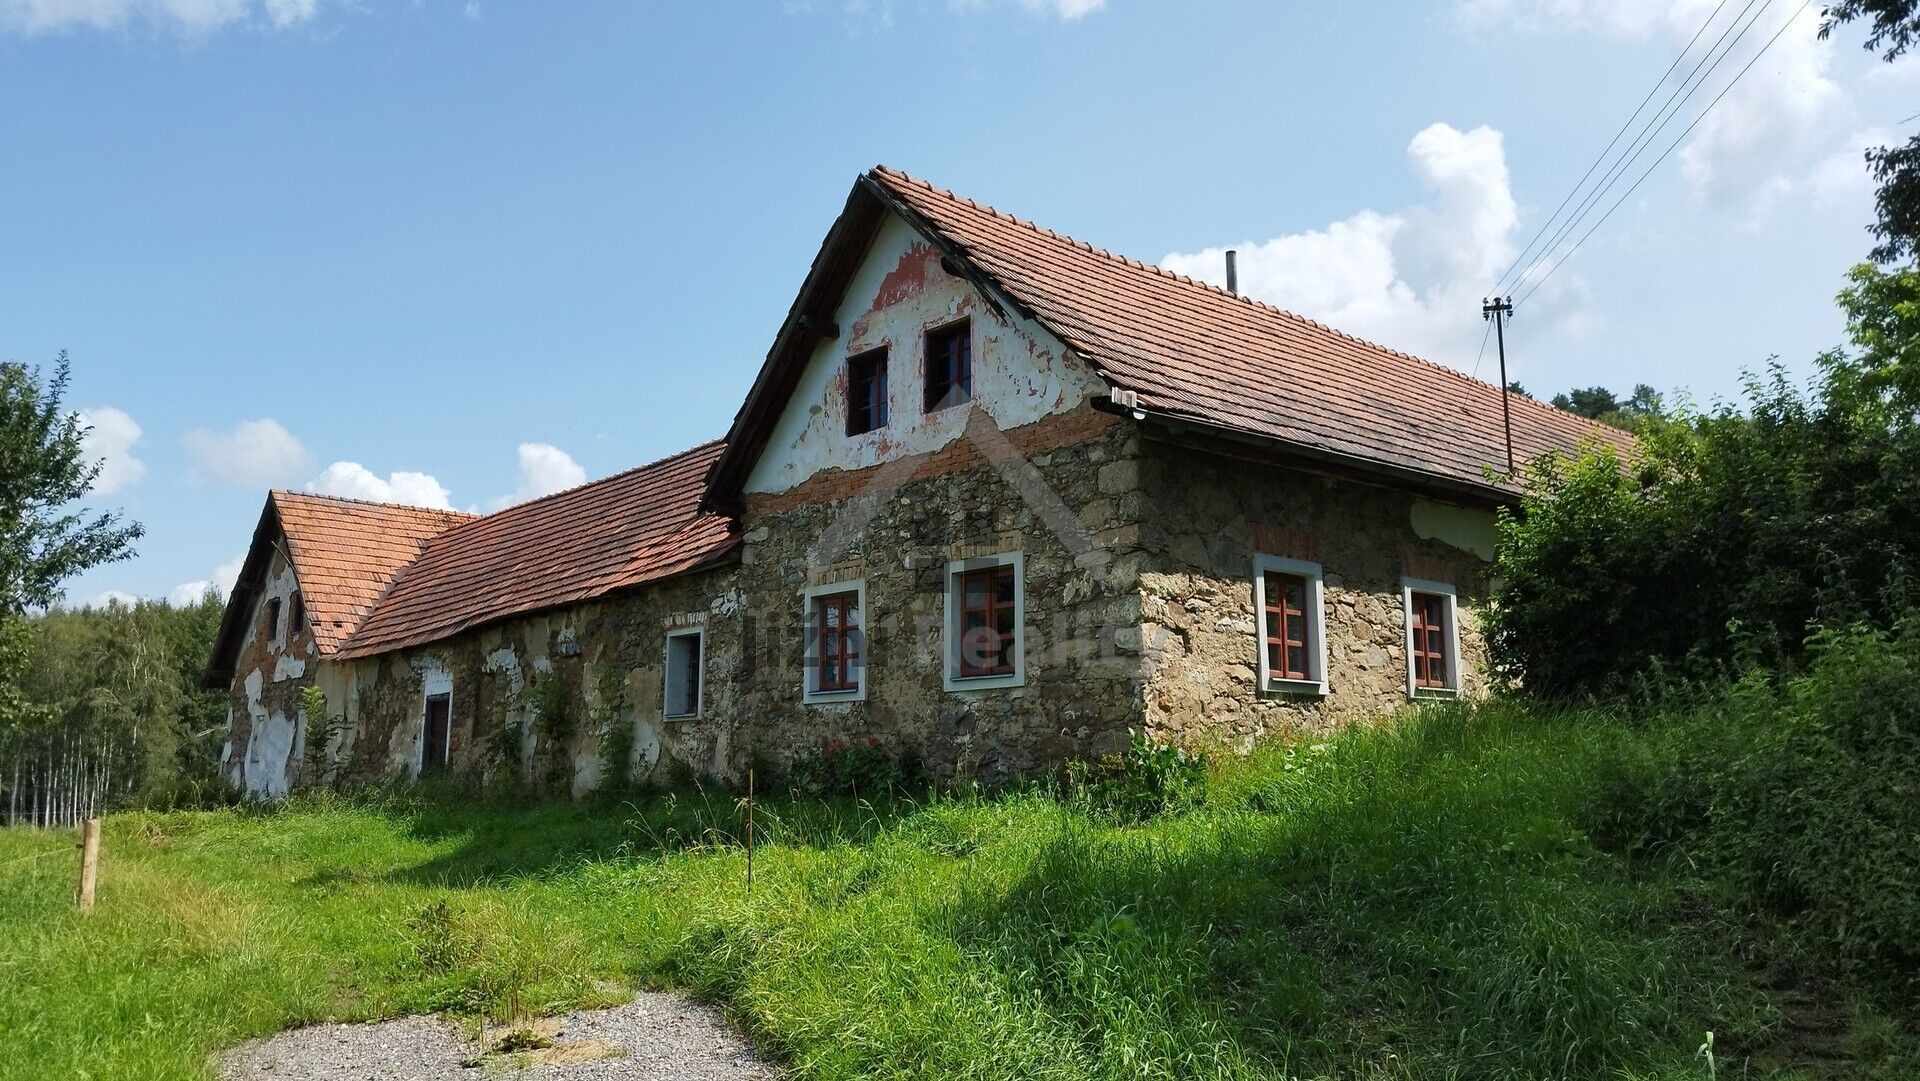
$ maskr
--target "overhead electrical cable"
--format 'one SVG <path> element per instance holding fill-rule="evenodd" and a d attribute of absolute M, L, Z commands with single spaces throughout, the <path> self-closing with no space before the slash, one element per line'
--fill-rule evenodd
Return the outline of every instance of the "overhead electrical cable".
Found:
<path fill-rule="evenodd" d="M 1805 1 L 1740 70 L 1693 121 L 1659 156 L 1581 237 L 1522 295 L 1517 303 L 1523 303 L 1598 230 L 1639 186 L 1712 111 L 1715 107 L 1771 48 L 1811 4 L 1812 0 Z"/>
<path fill-rule="evenodd" d="M 1675 58 L 1669 67 L 1648 91 L 1634 111 L 1621 126 L 1603 150 L 1530 240 L 1526 248 L 1517 255 L 1495 283 L 1496 292 L 1525 260 L 1558 219 L 1560 214 L 1580 191 L 1661 88 L 1691 52 L 1693 47 L 1730 0 L 1721 0 L 1696 31 L 1685 47 Z M 1754 0 L 1749 0 L 1749 8 Z"/>
<path fill-rule="evenodd" d="M 1653 140 L 1673 121 L 1708 81 L 1757 22 L 1773 4 L 1775 0 L 1764 0 L 1756 10 L 1754 0 L 1749 0 L 1747 7 L 1737 14 L 1694 67 L 1609 170 L 1553 235 L 1534 261 L 1509 285 L 1510 292 L 1526 286 L 1531 275 L 1551 258 L 1562 242 L 1580 226 L 1652 144 Z"/>

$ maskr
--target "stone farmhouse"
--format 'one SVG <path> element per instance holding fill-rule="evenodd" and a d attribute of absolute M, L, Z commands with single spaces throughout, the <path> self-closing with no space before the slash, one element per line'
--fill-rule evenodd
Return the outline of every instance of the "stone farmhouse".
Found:
<path fill-rule="evenodd" d="M 774 769 L 832 744 L 871 740 L 943 777 L 1002 778 L 1115 751 L 1135 728 L 1183 744 L 1246 747 L 1265 733 L 1381 716 L 1414 699 L 1474 696 L 1486 687 L 1480 623 L 1497 506 L 1512 502 L 1500 389 L 1239 295 L 1092 247 L 883 167 L 856 179 L 725 439 L 484 517 L 274 490 L 268 497 L 204 680 L 231 693 L 225 776 L 256 795 L 282 794 L 307 760 L 302 691 L 317 686 L 336 729 L 323 753 L 329 773 L 370 779 L 522 771 L 526 778 L 585 792 L 613 772 L 640 781 L 690 773 L 737 780 L 751 763 Z M 1521 396 L 1510 401 L 1517 459 L 1628 437 Z"/>

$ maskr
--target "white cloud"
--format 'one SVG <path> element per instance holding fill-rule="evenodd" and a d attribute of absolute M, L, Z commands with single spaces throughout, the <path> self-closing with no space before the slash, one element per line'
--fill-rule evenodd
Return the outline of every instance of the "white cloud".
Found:
<path fill-rule="evenodd" d="M 1834 150 L 1821 159 L 1808 174 L 1807 182 L 1817 206 L 1824 210 L 1848 210 L 1860 215 L 1871 214 L 1875 185 L 1864 156 L 1867 149 L 1898 144 L 1905 141 L 1889 129 L 1873 128 L 1851 134 Z"/>
<path fill-rule="evenodd" d="M 563 451 L 549 444 L 539 443 L 523 443 L 518 446 L 519 486 L 513 494 L 495 499 L 491 507 L 495 510 L 583 484 L 586 479 L 586 471 Z"/>
<path fill-rule="evenodd" d="M 223 601 L 231 591 L 243 566 L 245 555 L 242 553 L 216 567 L 208 579 L 185 582 L 173 588 L 166 597 L 168 603 L 177 607 L 183 607 L 196 604 L 211 588 Z"/>
<path fill-rule="evenodd" d="M 250 486 L 267 486 L 286 483 L 310 469 L 311 459 L 303 444 L 271 417 L 241 422 L 227 433 L 198 428 L 183 436 L 183 445 L 199 469 L 212 478 L 221 482 Z"/>
<path fill-rule="evenodd" d="M 125 606 L 129 607 L 137 603 L 141 598 L 119 590 L 105 590 L 98 594 L 82 606 L 92 608 L 105 608 L 115 605 Z"/>
<path fill-rule="evenodd" d="M 1439 122 L 1417 133 L 1407 148 L 1412 172 L 1432 194 L 1425 204 L 1390 213 L 1366 209 L 1326 227 L 1238 245 L 1241 292 L 1395 348 L 1461 365 L 1472 365 L 1484 329 L 1479 310 L 1482 297 L 1517 254 L 1518 211 L 1512 192 L 1501 133 L 1485 125 L 1465 132 Z M 1584 318 L 1573 307 L 1583 291 L 1578 281 L 1562 273 L 1544 286 L 1530 314 L 1544 313 L 1564 326 Z M 1219 284 L 1224 283 L 1224 245 L 1189 253 L 1172 253 L 1161 261 L 1166 269 Z"/>
<path fill-rule="evenodd" d="M 140 23 L 190 33 L 205 33 L 233 24 L 256 22 L 283 29 L 308 21 L 315 16 L 320 0 L 0 0 L 0 28 L 30 34 L 78 29 L 115 30 Z"/>
<path fill-rule="evenodd" d="M 113 406 L 97 406 L 78 411 L 80 421 L 87 429 L 82 438 L 83 453 L 87 460 L 100 463 L 100 470 L 92 489 L 95 494 L 108 495 L 138 483 L 146 474 L 146 464 L 133 454 L 133 446 L 141 437 L 143 431 L 128 413 Z"/>
<path fill-rule="evenodd" d="M 316 478 L 306 485 L 307 490 L 320 494 L 440 509 L 452 509 L 451 493 L 432 476 L 424 473 L 396 470 L 383 479 L 357 462 L 339 461 L 330 465 Z"/>
<path fill-rule="evenodd" d="M 1818 39 L 1819 6 L 1805 5 L 1766 53 L 1686 138 L 1676 155 L 1681 173 L 1695 197 L 1720 202 L 1745 201 L 1749 215 L 1758 215 L 1785 195 L 1796 162 L 1813 152 L 1834 116 L 1850 99 L 1830 74 L 1834 45 Z M 1716 9 L 1716 0 L 1456 0 L 1455 17 L 1477 33 L 1498 26 L 1523 30 L 1578 32 L 1631 40 L 1658 38 L 1671 44 L 1675 55 L 1707 24 L 1689 55 L 1635 123 L 1634 132 L 1682 85 L 1700 58 L 1726 50 L 1725 59 L 1704 80 L 1659 135 L 1650 137 L 1638 161 L 1624 172 L 1622 190 L 1650 166 L 1783 26 L 1780 11 L 1767 4 L 1757 16 L 1735 4 Z"/>

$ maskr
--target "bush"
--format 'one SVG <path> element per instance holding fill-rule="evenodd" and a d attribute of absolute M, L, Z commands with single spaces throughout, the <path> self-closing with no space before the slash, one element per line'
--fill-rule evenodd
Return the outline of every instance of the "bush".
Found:
<path fill-rule="evenodd" d="M 1094 815 L 1113 821 L 1137 822 L 1194 805 L 1200 800 L 1206 779 L 1205 761 L 1177 746 L 1157 743 L 1141 732 L 1134 731 L 1126 751 L 1095 763 L 1073 763 L 1069 768 L 1070 789 L 1074 797 Z"/>
<path fill-rule="evenodd" d="M 1758 670 L 1713 698 L 1684 703 L 1646 721 L 1647 735 L 1613 751 L 1600 768 L 1587 827 L 1597 844 L 1616 851 L 1676 857 L 1704 867 L 1729 888 L 1740 907 L 1777 926 L 1799 959 L 1840 978 L 1913 987 L 1920 982 L 1920 622 L 1909 620 L 1897 634 L 1861 629 L 1813 634 L 1811 663 L 1803 674 L 1782 679 Z"/>
<path fill-rule="evenodd" d="M 1920 289 L 1920 272 L 1901 272 L 1897 289 L 1875 271 L 1862 270 L 1842 298 L 1855 351 L 1823 354 L 1809 388 L 1792 385 L 1778 366 L 1746 380 L 1744 403 L 1645 423 L 1632 462 L 1596 448 L 1574 459 L 1543 458 L 1529 467 L 1522 509 L 1501 516 L 1495 575 L 1504 583 L 1491 613 L 1490 645 L 1503 676 L 1530 693 L 1552 697 L 1604 693 L 1632 685 L 1649 667 L 1716 676 L 1750 660 L 1781 668 L 1803 661 L 1811 624 L 1893 626 L 1920 596 L 1920 323 L 1888 318 L 1884 306 Z"/>
<path fill-rule="evenodd" d="M 1910 984 L 1920 979 L 1920 623 L 1909 622 L 1898 636 L 1863 630 L 1816 635 L 1814 663 L 1806 674 L 1790 680 L 1776 696 L 1749 689 L 1730 699 L 1727 731 L 1743 730 L 1748 736 L 1713 772 L 1707 851 L 1720 871 L 1745 888 L 1762 910 L 1786 921 L 1811 956 L 1830 959 L 1851 975 L 1886 974 Z"/>
<path fill-rule="evenodd" d="M 885 752 L 876 737 L 849 743 L 829 743 L 818 751 L 797 757 L 790 767 L 788 780 L 796 794 L 815 797 L 838 796 L 877 796 L 903 788 L 908 780 L 908 772 Z"/>

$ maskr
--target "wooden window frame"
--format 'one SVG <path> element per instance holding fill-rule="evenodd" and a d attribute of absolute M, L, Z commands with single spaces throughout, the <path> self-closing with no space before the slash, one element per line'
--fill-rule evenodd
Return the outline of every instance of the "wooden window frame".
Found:
<path fill-rule="evenodd" d="M 1452 584 L 1409 578 L 1402 582 L 1405 625 L 1403 641 L 1406 652 L 1407 690 L 1409 698 L 1458 698 L 1461 686 L 1461 658 L 1459 646 L 1457 593 Z M 1439 679 L 1433 679 L 1432 669 L 1435 657 L 1444 670 Z M 1436 608 L 1442 625 L 1432 626 L 1431 616 Z M 1439 651 L 1432 649 L 1438 639 Z"/>
<path fill-rule="evenodd" d="M 949 562 L 945 582 L 945 629 L 942 654 L 943 688 L 951 693 L 1023 686 L 1026 681 L 1025 658 L 1025 605 L 1024 555 L 1019 551 Z M 965 665 L 963 629 L 965 612 L 983 610 L 964 608 L 965 586 L 968 580 L 980 576 L 988 577 L 990 586 L 986 611 L 987 626 L 993 626 L 997 616 L 1005 609 L 1011 607 L 1013 631 L 1009 665 L 981 667 Z M 990 582 L 1004 572 L 1011 575 L 1014 593 L 1011 603 L 994 601 Z"/>
<path fill-rule="evenodd" d="M 850 437 L 859 436 L 888 427 L 888 354 L 884 347 L 848 357 L 846 371 L 847 403 L 846 434 Z"/>
<path fill-rule="evenodd" d="M 972 401 L 974 385 L 971 323 L 968 318 L 931 329 L 923 337 L 923 412 L 928 414 Z M 958 355 L 942 355 L 936 360 L 936 343 L 958 343 Z M 943 383 L 937 385 L 935 379 L 935 362 L 941 365 Z M 950 392 L 957 387 L 960 393 L 951 400 L 947 400 Z"/>
<path fill-rule="evenodd" d="M 664 720 L 687 720 L 699 718 L 703 712 L 705 690 L 708 682 L 705 673 L 705 636 L 703 626 L 670 630 L 665 634 L 661 713 Z M 673 685 L 675 640 L 692 637 L 695 641 L 694 689 L 691 712 L 672 712 L 671 707 Z"/>
<path fill-rule="evenodd" d="M 866 620 L 867 602 L 865 581 L 861 579 L 837 581 L 807 588 L 802 591 L 803 615 L 805 622 L 803 678 L 803 702 L 807 704 L 824 704 L 863 701 L 866 696 L 867 649 Z M 826 600 L 850 595 L 858 619 L 855 625 L 853 664 L 848 667 L 843 649 L 842 672 L 854 672 L 850 685 L 835 688 L 823 687 L 818 679 L 821 671 L 819 650 L 824 637 L 823 605 Z M 843 637 L 847 628 L 842 626 Z"/>
<path fill-rule="evenodd" d="M 1253 560 L 1252 577 L 1255 607 L 1255 637 L 1259 690 L 1262 694 L 1323 696 L 1329 692 L 1326 672 L 1324 580 L 1323 568 L 1319 564 L 1259 553 Z M 1272 577 L 1302 581 L 1304 608 L 1298 612 L 1304 625 L 1299 643 L 1305 653 L 1305 672 L 1300 674 L 1273 670 L 1269 648 L 1268 613 L 1276 607 L 1275 599 L 1270 596 L 1269 582 Z"/>

